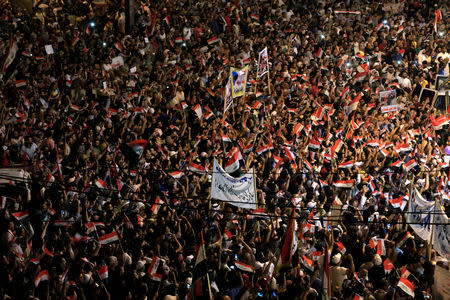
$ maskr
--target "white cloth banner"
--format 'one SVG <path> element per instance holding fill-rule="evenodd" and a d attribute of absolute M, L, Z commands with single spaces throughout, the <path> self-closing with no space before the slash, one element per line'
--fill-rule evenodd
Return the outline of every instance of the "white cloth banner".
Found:
<path fill-rule="evenodd" d="M 436 265 L 435 268 L 435 277 L 434 275 L 435 280 L 434 289 L 435 287 L 434 299 L 439 300 L 443 300 L 450 299 L 450 271 L 438 265 Z"/>
<path fill-rule="evenodd" d="M 252 170 L 248 173 L 238 178 L 235 178 L 231 176 L 220 166 L 216 160 L 214 160 L 214 164 L 211 191 L 211 198 L 212 198 L 228 202 L 232 205 L 243 208 L 250 209 L 257 209 L 256 200 L 256 194 L 254 182 L 255 178 Z"/>
<path fill-rule="evenodd" d="M 448 218 L 440 205 L 436 209 L 436 213 L 434 219 L 435 226 L 434 230 L 433 243 L 434 248 L 441 256 L 450 261 L 450 227 L 448 222 Z"/>
<path fill-rule="evenodd" d="M 431 235 L 431 224 L 433 221 L 434 207 L 435 201 L 428 201 L 422 197 L 415 187 L 414 189 L 410 201 L 407 217 L 407 222 L 414 224 L 409 224 L 420 238 L 424 240 L 430 241 Z"/>

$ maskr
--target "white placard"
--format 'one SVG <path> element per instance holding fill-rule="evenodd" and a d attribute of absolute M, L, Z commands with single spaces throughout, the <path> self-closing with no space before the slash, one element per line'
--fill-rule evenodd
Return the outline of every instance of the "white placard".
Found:
<path fill-rule="evenodd" d="M 48 55 L 54 54 L 54 51 L 52 45 L 45 45 L 45 50 Z"/>

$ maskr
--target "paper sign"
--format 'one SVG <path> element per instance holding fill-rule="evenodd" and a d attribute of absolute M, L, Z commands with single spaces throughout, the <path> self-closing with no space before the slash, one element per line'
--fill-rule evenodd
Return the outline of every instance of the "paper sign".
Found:
<path fill-rule="evenodd" d="M 124 61 L 122 56 L 117 56 L 112 59 L 111 67 L 115 69 L 116 69 L 124 65 Z"/>
<path fill-rule="evenodd" d="M 381 112 L 384 113 L 396 111 L 398 110 L 396 92 L 396 90 L 389 90 L 385 91 L 380 91 L 380 96 Z"/>
<path fill-rule="evenodd" d="M 53 51 L 52 45 L 45 45 L 45 50 L 48 55 L 54 54 L 54 49 Z"/>

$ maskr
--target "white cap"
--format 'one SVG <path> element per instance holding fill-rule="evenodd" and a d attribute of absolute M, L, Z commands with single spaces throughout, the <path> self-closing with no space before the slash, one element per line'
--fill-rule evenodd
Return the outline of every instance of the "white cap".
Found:
<path fill-rule="evenodd" d="M 337 264 L 341 261 L 341 255 L 342 257 L 341 253 L 338 253 L 332 257 L 332 263 Z"/>

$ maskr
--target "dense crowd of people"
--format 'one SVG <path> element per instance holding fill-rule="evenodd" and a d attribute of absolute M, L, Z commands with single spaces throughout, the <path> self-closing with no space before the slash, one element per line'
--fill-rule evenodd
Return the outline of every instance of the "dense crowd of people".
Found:
<path fill-rule="evenodd" d="M 449 214 L 450 112 L 446 103 L 423 95 L 423 89 L 435 89 L 436 75 L 449 76 L 448 1 L 293 1 L 289 0 L 231 1 L 134 1 L 134 22 L 127 28 L 123 1 L 69 1 L 43 0 L 34 2 L 5 0 L 0 3 L 0 57 L 5 61 L 0 92 L 0 163 L 3 170 L 25 170 L 31 177 L 1 173 L 0 299 L 9 299 L 375 299 L 432 299 L 435 265 L 447 261 L 415 233 L 407 223 L 408 199 L 414 189 L 429 201 L 434 201 Z M 251 169 L 255 170 L 258 210 L 250 210 L 210 198 L 213 159 L 225 166 L 235 151 L 240 152 L 239 168 L 230 174 L 236 177 Z M 232 67 L 239 68 L 250 66 L 245 95 L 237 98 L 225 113 L 226 86 Z M 267 46 L 270 72 L 260 78 L 256 76 L 258 53 Z M 293 225 L 296 243 L 286 265 L 279 259 Z M 383 103 L 380 93 L 396 91 L 391 103 Z M 325 285 L 327 269 L 331 280 L 329 290 Z M 412 291 L 404 286 L 403 278 L 413 285 Z"/>

